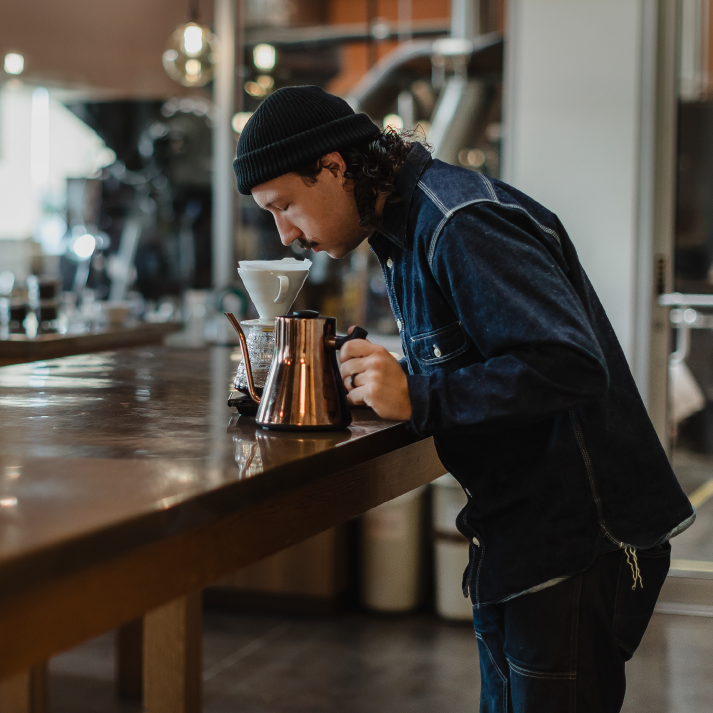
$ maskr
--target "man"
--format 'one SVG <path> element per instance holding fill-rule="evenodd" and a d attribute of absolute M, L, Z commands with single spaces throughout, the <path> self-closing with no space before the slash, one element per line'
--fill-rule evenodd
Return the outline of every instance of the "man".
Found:
<path fill-rule="evenodd" d="M 380 262 L 406 356 L 403 365 L 366 339 L 348 342 L 340 351 L 341 371 L 351 404 L 367 403 L 383 418 L 408 420 L 416 434 L 433 435 L 443 464 L 460 482 L 469 499 L 456 524 L 472 545 L 462 589 L 472 600 L 481 667 L 481 712 L 559 713 L 563 711 L 619 712 L 625 692 L 624 665 L 641 641 L 669 566 L 670 538 L 690 525 L 696 515 L 677 482 L 646 413 L 620 347 L 600 303 L 579 262 L 574 247 L 556 216 L 517 190 L 485 175 L 432 160 L 426 149 L 391 132 L 381 132 L 364 114 L 355 114 L 345 102 L 314 87 L 281 88 L 264 101 L 243 130 L 234 164 L 239 190 L 273 215 L 282 240 L 341 258 L 367 239 Z"/>

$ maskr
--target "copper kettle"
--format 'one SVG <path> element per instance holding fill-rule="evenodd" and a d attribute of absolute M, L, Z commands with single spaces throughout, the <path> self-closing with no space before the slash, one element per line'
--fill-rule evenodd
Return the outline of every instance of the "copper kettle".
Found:
<path fill-rule="evenodd" d="M 336 318 L 320 316 L 317 312 L 306 310 L 275 318 L 275 349 L 273 359 L 261 397 L 256 394 L 245 336 L 237 319 L 230 313 L 224 313 L 238 334 L 244 362 L 250 396 L 259 405 L 255 423 L 264 428 L 278 430 L 328 430 L 346 428 L 351 422 L 351 414 L 339 368 L 336 353 L 347 340 L 367 338 L 367 331 L 357 326 L 349 336 L 336 336 Z"/>

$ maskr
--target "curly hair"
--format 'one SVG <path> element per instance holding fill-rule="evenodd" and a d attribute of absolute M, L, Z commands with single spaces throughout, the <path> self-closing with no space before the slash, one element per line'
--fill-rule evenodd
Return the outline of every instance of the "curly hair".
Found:
<path fill-rule="evenodd" d="M 368 142 L 339 151 L 347 166 L 344 176 L 353 181 L 353 190 L 358 212 L 360 226 L 367 229 L 376 229 L 381 221 L 376 208 L 379 196 L 385 196 L 387 204 L 396 203 L 400 200 L 395 183 L 396 176 L 412 147 L 414 142 L 410 140 L 418 133 L 413 131 L 398 132 L 390 127 Z M 293 170 L 308 185 L 313 185 L 323 168 L 321 158 Z"/>

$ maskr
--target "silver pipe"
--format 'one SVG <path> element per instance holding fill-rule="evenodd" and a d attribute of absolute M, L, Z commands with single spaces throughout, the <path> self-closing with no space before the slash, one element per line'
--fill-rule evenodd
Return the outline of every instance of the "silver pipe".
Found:
<path fill-rule="evenodd" d="M 234 264 L 234 177 L 232 169 L 232 161 L 235 145 L 231 123 L 234 112 L 235 86 L 236 0 L 215 0 L 214 11 L 214 29 L 219 41 L 219 57 L 213 83 L 214 124 L 213 133 L 212 212 L 212 276 L 214 289 L 222 288 L 233 282 Z"/>
<path fill-rule="evenodd" d="M 713 307 L 713 294 L 693 294 L 671 293 L 667 293 L 659 296 L 658 300 L 659 306 L 680 307 Z"/>
<path fill-rule="evenodd" d="M 480 24 L 480 0 L 452 0 L 451 5 L 451 37 L 465 39 L 474 39 L 481 33 Z"/>
<path fill-rule="evenodd" d="M 398 24 L 398 39 L 400 43 L 406 42 L 412 40 L 412 0 L 398 0 L 397 10 Z"/>
<path fill-rule="evenodd" d="M 404 64 L 416 59 L 429 58 L 438 53 L 434 49 L 434 42 L 427 40 L 414 40 L 400 45 L 382 59 L 353 87 L 347 100 L 355 111 L 376 111 L 382 91 L 389 99 L 394 95 L 391 85 L 393 77 Z M 503 39 L 501 33 L 491 33 L 477 38 L 469 45 L 471 56 L 475 57 L 481 53 L 497 50 L 502 47 Z M 441 42 L 448 41 L 446 37 Z"/>
<path fill-rule="evenodd" d="M 669 360 L 671 363 L 678 362 L 684 362 L 688 358 L 690 351 L 690 326 L 686 324 L 682 323 L 677 325 L 676 340 L 676 350 L 669 355 Z"/>

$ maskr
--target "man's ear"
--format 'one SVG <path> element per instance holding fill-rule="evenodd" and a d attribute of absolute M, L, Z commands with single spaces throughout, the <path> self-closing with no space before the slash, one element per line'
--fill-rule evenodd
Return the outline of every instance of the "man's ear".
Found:
<path fill-rule="evenodd" d="M 339 152 L 332 152 L 322 157 L 320 161 L 322 167 L 327 170 L 336 178 L 343 178 L 343 175 L 346 170 L 346 164 L 342 156 Z"/>

